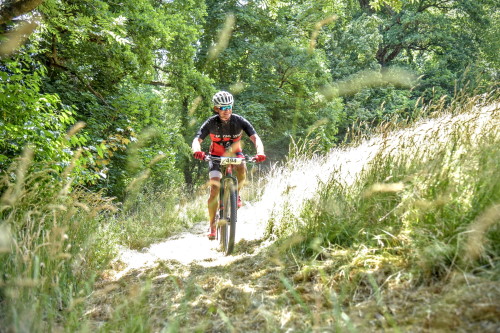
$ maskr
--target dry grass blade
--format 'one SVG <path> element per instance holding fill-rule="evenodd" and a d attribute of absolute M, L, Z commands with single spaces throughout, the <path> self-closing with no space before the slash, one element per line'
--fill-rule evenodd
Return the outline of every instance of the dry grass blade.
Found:
<path fill-rule="evenodd" d="M 13 187 L 9 187 L 3 194 L 0 201 L 0 211 L 7 207 L 15 204 L 15 203 L 21 195 L 24 189 L 26 175 L 29 168 L 33 160 L 33 149 L 30 147 L 25 147 L 22 155 L 18 162 L 16 167 L 15 178 L 15 184 Z"/>
<path fill-rule="evenodd" d="M 223 29 L 219 33 L 218 38 L 215 44 L 209 49 L 208 56 L 208 61 L 212 61 L 216 59 L 227 47 L 229 43 L 235 23 L 235 16 L 232 14 L 227 14 Z"/>
<path fill-rule="evenodd" d="M 73 136 L 76 134 L 86 126 L 86 123 L 82 121 L 79 121 L 69 129 L 66 135 L 66 140 L 68 140 Z"/>
<path fill-rule="evenodd" d="M 13 244 L 12 235 L 10 229 L 10 227 L 6 224 L 0 224 L 0 254 L 3 253 L 7 253 L 11 251 L 11 247 Z"/>
<path fill-rule="evenodd" d="M 23 22 L 14 30 L 3 35 L 6 40 L 0 43 L 0 58 L 5 58 L 17 51 L 26 41 L 31 35 L 37 27 L 38 25 L 37 23 Z"/>
<path fill-rule="evenodd" d="M 318 36 L 322 27 L 325 25 L 329 24 L 336 20 L 337 20 L 338 16 L 334 15 L 320 21 L 315 24 L 315 28 L 311 35 L 311 37 L 309 47 L 309 52 L 313 52 L 316 46 Z"/>
<path fill-rule="evenodd" d="M 410 71 L 400 68 L 395 67 L 377 71 L 370 70 L 368 71 L 362 71 L 354 75 L 347 80 L 339 81 L 332 85 L 324 87 L 320 92 L 328 99 L 332 99 L 341 96 L 350 96 L 355 94 L 366 88 L 379 87 L 390 84 L 403 87 L 411 88 L 417 81 L 415 74 Z"/>
<path fill-rule="evenodd" d="M 500 222 L 500 204 L 497 204 L 490 207 L 473 222 L 469 227 L 467 233 L 467 239 L 464 256 L 466 260 L 470 261 L 474 261 L 480 258 L 484 253 L 485 235 L 490 228 L 495 224 Z"/>

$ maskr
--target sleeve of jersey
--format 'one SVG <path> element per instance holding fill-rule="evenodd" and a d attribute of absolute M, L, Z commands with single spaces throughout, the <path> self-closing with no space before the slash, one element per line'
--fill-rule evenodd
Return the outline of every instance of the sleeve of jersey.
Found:
<path fill-rule="evenodd" d="M 210 119 L 206 121 L 205 121 L 198 131 L 195 136 L 195 138 L 198 138 L 204 140 L 207 136 L 209 133 L 209 123 Z"/>
<path fill-rule="evenodd" d="M 254 128 L 250 122 L 244 118 L 242 116 L 242 127 L 245 132 L 248 136 L 251 136 L 257 134 L 256 130 Z"/>

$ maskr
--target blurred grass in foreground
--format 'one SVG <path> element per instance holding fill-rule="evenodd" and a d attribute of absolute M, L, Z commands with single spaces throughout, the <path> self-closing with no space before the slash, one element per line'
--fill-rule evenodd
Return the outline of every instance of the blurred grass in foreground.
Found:
<path fill-rule="evenodd" d="M 22 155 L 0 178 L 0 332 L 50 332 L 63 329 L 69 332 L 87 330 L 88 322 L 82 320 L 86 311 L 86 302 L 94 287 L 95 282 L 116 256 L 120 246 L 140 249 L 162 239 L 191 224 L 193 219 L 199 219 L 202 211 L 197 202 L 192 204 L 179 188 L 151 191 L 143 177 L 149 172 L 146 168 L 134 182 L 142 184 L 130 189 L 127 201 L 121 204 L 98 193 L 94 193 L 73 184 L 72 172 L 74 164 L 69 165 L 62 173 L 56 171 L 49 165 L 34 164 L 33 151 L 27 147 Z"/>
<path fill-rule="evenodd" d="M 109 199 L 104 198 L 98 193 L 91 193 L 79 188 L 71 188 L 70 166 L 60 175 L 48 167 L 42 170 L 31 168 L 33 152 L 27 147 L 23 155 L 0 179 L 0 188 L 3 192 L 0 201 L 0 295 L 0 325 L 3 329 L 19 332 L 55 331 L 60 324 L 69 327 L 81 327 L 79 321 L 85 298 L 91 290 L 96 276 L 116 254 L 116 237 L 108 231 L 109 225 L 106 221 L 116 209 Z"/>

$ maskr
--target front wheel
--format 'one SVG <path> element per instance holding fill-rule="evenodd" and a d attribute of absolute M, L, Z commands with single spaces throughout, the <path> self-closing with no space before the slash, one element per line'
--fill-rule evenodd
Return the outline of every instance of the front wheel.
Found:
<path fill-rule="evenodd" d="M 222 249 L 226 255 L 230 255 L 233 251 L 234 247 L 236 223 L 237 221 L 237 186 L 235 180 L 227 177 L 223 182 L 222 205 L 219 223 L 219 229 L 220 241 Z"/>

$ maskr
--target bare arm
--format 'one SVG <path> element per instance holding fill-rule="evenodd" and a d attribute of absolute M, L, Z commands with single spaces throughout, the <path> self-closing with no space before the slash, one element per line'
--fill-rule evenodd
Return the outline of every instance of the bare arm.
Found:
<path fill-rule="evenodd" d="M 201 151 L 201 144 L 203 141 L 202 139 L 198 138 L 194 138 L 193 142 L 192 143 L 191 148 L 193 153 L 199 151 Z"/>
<path fill-rule="evenodd" d="M 264 151 L 264 147 L 262 142 L 260 138 L 257 134 L 253 134 L 255 135 L 250 136 L 250 140 L 254 143 L 256 149 L 257 155 L 265 155 Z"/>

